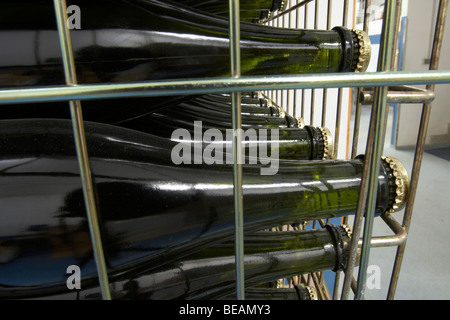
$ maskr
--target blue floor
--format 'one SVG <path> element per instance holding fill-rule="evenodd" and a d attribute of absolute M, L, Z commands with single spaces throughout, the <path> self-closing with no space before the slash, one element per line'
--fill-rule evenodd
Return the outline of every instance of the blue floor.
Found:
<path fill-rule="evenodd" d="M 435 148 L 427 150 L 424 151 L 426 152 L 446 160 L 449 161 L 450 161 L 450 147 L 447 147 L 443 148 Z"/>

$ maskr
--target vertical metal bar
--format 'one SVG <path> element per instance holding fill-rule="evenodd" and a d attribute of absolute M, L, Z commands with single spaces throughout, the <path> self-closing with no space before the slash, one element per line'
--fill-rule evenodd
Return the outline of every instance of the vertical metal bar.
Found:
<path fill-rule="evenodd" d="M 107 300 L 111 299 L 109 284 L 100 231 L 98 220 L 90 168 L 82 116 L 81 104 L 79 100 L 73 101 L 69 101 L 75 142 L 80 170 L 82 183 L 83 192 L 89 225 L 92 244 L 103 299 Z M 54 4 L 64 68 L 65 78 L 67 85 L 76 85 L 77 81 L 76 72 L 71 42 L 70 33 L 66 25 L 68 19 L 66 0 L 54 0 Z"/>
<path fill-rule="evenodd" d="M 358 98 L 357 100 L 356 105 L 354 125 L 354 131 L 353 136 L 352 149 L 351 158 L 355 158 L 357 155 L 358 142 L 359 138 L 360 122 L 361 111 L 362 105 L 359 100 Z M 365 3 L 364 14 L 363 31 L 365 31 L 368 35 L 369 29 L 369 17 L 370 15 L 368 9 L 369 8 L 371 4 L 371 0 L 366 0 Z M 358 97 L 362 90 L 362 88 L 358 88 L 357 91 L 357 97 Z"/>
<path fill-rule="evenodd" d="M 367 145 L 367 148 L 372 148 L 372 156 L 368 159 L 370 163 L 367 202 L 367 209 L 364 223 L 363 242 L 361 249 L 360 265 L 359 266 L 357 290 L 355 294 L 355 299 L 360 300 L 364 298 L 366 280 L 368 263 L 370 252 L 370 240 L 372 236 L 373 224 L 376 207 L 376 203 L 378 180 L 379 170 L 381 163 L 381 157 L 384 146 L 384 138 L 386 122 L 385 117 L 387 110 L 387 98 L 388 86 L 376 88 L 376 105 L 372 113 L 375 117 L 376 122 L 372 125 L 374 132 L 374 138 L 373 145 Z M 392 47 L 396 24 L 395 23 L 396 11 L 397 7 L 394 0 L 386 1 L 385 8 L 385 12 L 382 32 L 383 36 L 380 45 L 380 53 L 378 71 L 390 71 L 392 55 Z"/>
<path fill-rule="evenodd" d="M 295 89 L 293 93 L 293 116 L 296 117 L 297 117 L 297 100 L 298 90 Z M 298 29 L 299 17 L 299 13 L 297 9 L 295 12 L 295 29 Z M 298 3 L 298 0 L 295 0 L 295 5 L 299 4 Z"/>
<path fill-rule="evenodd" d="M 410 188 L 404 214 L 403 226 L 408 233 L 413 210 L 413 207 L 417 190 L 417 187 L 424 149 L 426 136 L 428 128 L 432 103 L 428 103 L 423 105 L 417 143 L 415 151 L 414 161 L 410 181 Z M 442 41 L 444 32 L 448 7 L 448 0 L 440 0 L 434 36 L 431 60 L 429 70 L 438 70 L 442 45 Z M 406 246 L 406 240 L 405 243 L 398 247 L 395 259 L 393 271 L 387 297 L 391 301 L 394 297 L 398 282 L 398 278 Z M 436 85 L 427 85 L 427 90 L 434 91 Z"/>
<path fill-rule="evenodd" d="M 322 115 L 321 126 L 325 128 L 326 118 L 327 104 L 328 90 L 327 88 L 324 88 L 323 91 L 322 111 Z M 331 20 L 332 12 L 331 14 L 332 4 L 331 0 L 328 0 L 327 9 L 327 30 L 330 30 L 331 28 Z"/>
<path fill-rule="evenodd" d="M 305 100 L 306 102 L 305 93 L 305 89 L 302 89 L 301 106 L 301 117 L 304 121 L 305 119 Z M 304 9 L 304 21 L 303 28 L 306 29 L 307 29 L 308 21 L 308 16 L 309 12 L 308 9 L 309 5 L 307 4 L 305 4 Z"/>
<path fill-rule="evenodd" d="M 314 124 L 315 107 L 316 89 L 312 89 L 311 92 L 311 100 L 310 125 L 313 126 Z M 314 25 L 314 29 L 318 29 L 319 11 L 319 0 L 315 0 L 315 12 Z"/>
<path fill-rule="evenodd" d="M 295 112 L 294 113 L 292 109 L 291 111 L 290 97 L 290 94 L 292 90 L 286 90 L 286 97 L 287 105 L 285 109 L 289 114 L 293 114 L 295 118 Z M 288 17 L 288 28 L 293 28 L 292 21 L 292 12 L 289 12 Z M 292 0 L 288 0 L 287 8 L 288 6 L 289 8 L 291 4 L 290 1 Z M 295 108 L 294 106 L 294 112 L 295 110 Z"/>
<path fill-rule="evenodd" d="M 275 90 L 274 93 L 275 91 L 275 96 L 274 101 L 276 101 L 279 106 L 283 107 L 282 102 L 281 104 L 281 99 L 279 98 L 280 90 Z M 276 28 L 280 28 L 280 25 L 281 19 L 279 19 L 284 17 L 284 15 L 281 17 L 280 17 L 273 21 L 277 22 L 276 23 Z"/>
<path fill-rule="evenodd" d="M 241 96 L 241 92 L 232 92 L 232 107 L 233 111 L 232 115 L 233 141 L 233 164 L 234 201 L 235 219 L 235 248 L 236 270 L 236 282 L 237 300 L 245 300 L 244 279 L 244 250 L 243 239 L 244 235 L 243 228 L 243 207 L 242 150 Z M 239 0 L 229 0 L 230 42 L 230 52 L 231 76 L 237 78 L 241 76 L 240 34 L 240 9 Z"/>
<path fill-rule="evenodd" d="M 353 279 L 353 271 L 356 261 L 358 245 L 357 240 L 352 240 L 350 248 L 350 252 L 347 265 L 345 272 L 345 276 L 341 295 L 341 299 L 346 300 L 348 298 Z M 352 158 L 356 157 L 359 133 L 361 103 L 357 103 L 355 116 Z M 362 223 L 363 215 L 362 210 L 357 210 L 354 220 L 353 229 L 353 238 L 357 239 L 360 235 L 360 231 Z M 368 9 L 371 4 L 371 0 L 365 0 L 364 19 L 364 23 L 363 28 L 365 32 L 368 32 L 369 20 L 369 13 Z M 361 180 L 361 189 L 360 193 L 364 195 L 367 190 L 367 180 Z M 361 208 L 363 205 L 364 197 L 360 196 L 357 208 Z M 367 167 L 365 167 L 362 174 L 363 177 L 367 175 Z M 348 217 L 345 217 L 343 223 L 348 223 Z M 367 153 L 366 156 L 370 156 Z M 369 135 L 368 139 L 370 139 Z"/>
<path fill-rule="evenodd" d="M 334 140 L 334 144 L 333 157 L 335 160 L 338 156 L 339 144 L 341 128 L 342 103 L 343 95 L 343 88 L 339 88 L 338 91 L 338 98 L 336 118 L 335 135 Z M 344 0 L 343 17 L 343 23 L 342 25 L 346 27 L 348 22 L 347 20 L 348 12 L 348 0 Z"/>
<path fill-rule="evenodd" d="M 360 191 L 354 223 L 352 240 L 350 246 L 350 252 L 347 266 L 345 272 L 345 276 L 341 299 L 348 299 L 349 292 L 353 275 L 353 271 L 355 264 L 359 238 L 363 219 L 365 214 L 364 231 L 359 270 L 357 288 L 355 295 L 355 299 L 363 299 L 365 286 L 368 259 L 370 248 L 370 238 L 372 233 L 376 194 L 377 176 L 378 176 L 384 139 L 387 87 L 382 87 L 376 90 L 376 100 L 373 104 L 367 144 Z M 378 71 L 385 71 L 389 70 L 392 53 L 391 47 L 395 25 L 392 21 L 395 16 L 396 6 L 393 0 L 386 1 L 378 66 Z"/>
<path fill-rule="evenodd" d="M 335 159 L 338 157 L 340 133 L 342 110 L 342 104 L 343 88 L 339 88 L 338 91 L 338 103 L 337 107 L 335 131 L 334 142 L 333 158 Z"/>
<path fill-rule="evenodd" d="M 396 66 L 397 57 L 398 39 L 399 30 L 400 26 L 402 6 L 402 0 L 396 0 L 396 8 L 395 25 L 395 29 L 392 44 L 393 42 L 392 51 L 392 58 L 390 64 L 390 70 L 396 70 L 395 66 Z M 385 121 L 387 124 L 389 116 L 389 111 L 388 111 L 385 116 Z M 389 110 L 390 106 L 389 102 L 387 106 L 388 110 Z M 387 129 L 387 125 L 385 129 L 386 130 Z M 386 131 L 385 133 L 386 136 Z"/>
<path fill-rule="evenodd" d="M 340 127 L 340 120 L 338 120 L 340 116 L 340 112 L 342 105 L 342 93 L 343 93 L 339 87 L 337 101 L 337 105 L 336 132 L 338 132 L 338 124 Z M 338 298 L 338 291 L 341 274 L 341 272 L 336 272 L 335 275 L 335 279 L 333 291 L 333 300 L 337 300 Z M 348 0 L 344 0 L 343 7 L 343 11 L 342 26 L 347 27 L 348 21 L 348 13 L 349 5 Z M 335 148 L 333 152 L 333 156 L 336 160 L 337 156 L 337 153 L 338 143 L 335 142 Z M 343 217 L 342 221 L 343 223 L 347 223 Z M 325 126 L 324 123 L 323 126 Z"/>

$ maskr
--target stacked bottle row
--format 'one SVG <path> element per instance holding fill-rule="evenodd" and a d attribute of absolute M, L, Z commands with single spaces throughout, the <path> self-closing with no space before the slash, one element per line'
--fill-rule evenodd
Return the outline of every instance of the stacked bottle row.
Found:
<path fill-rule="evenodd" d="M 111 292 L 116 299 L 232 299 L 235 290 L 233 150 L 232 107 L 230 93 L 148 98 L 87 100 L 82 102 L 85 132 Z M 312 299 L 313 288 L 302 286 L 280 291 L 266 285 L 283 276 L 326 270 L 340 270 L 345 266 L 350 236 L 346 228 L 331 225 L 319 230 L 276 232 L 263 231 L 274 226 L 355 214 L 363 168 L 363 156 L 350 160 L 329 159 L 333 153 L 333 139 L 329 129 L 307 125 L 256 92 L 243 92 L 241 96 L 243 141 L 243 188 L 246 282 L 250 296 L 262 299 Z M 34 298 L 101 299 L 71 121 L 67 101 L 43 104 L 18 104 L 2 107 L 0 119 L 0 205 L 2 209 L 0 229 L 0 298 Z M 78 1 L 83 17 L 82 29 L 71 30 L 79 83 L 115 82 L 223 76 L 229 75 L 228 22 L 222 11 L 225 1 L 194 1 L 190 1 L 124 0 L 113 3 L 100 1 Z M 367 38 L 363 33 L 339 27 L 329 31 L 281 29 L 243 22 L 242 29 L 243 74 L 266 75 L 324 72 L 364 71 L 367 60 Z M 13 0 L 0 4 L 0 38 L 17 38 L 1 54 L 9 59 L 0 59 L 0 86 L 5 87 L 64 84 L 52 3 L 24 0 L 26 11 Z M 376 214 L 401 210 L 407 194 L 407 174 L 398 159 L 383 157 L 379 175 Z M 261 0 L 256 10 L 250 1 L 241 1 L 241 10 L 259 13 L 280 10 L 280 2 Z M 80 269 L 80 285 L 66 270 L 74 265 Z M 18 43 L 30 50 L 19 50 Z M 108 12 L 101 11 L 108 4 Z"/>
<path fill-rule="evenodd" d="M 85 122 L 85 129 L 95 187 L 97 204 L 101 218 L 102 232 L 109 273 L 117 298 L 221 298 L 233 293 L 234 257 L 231 251 L 224 253 L 217 248 L 234 238 L 233 165 L 215 161 L 227 158 L 227 152 L 214 148 L 215 155 L 206 153 L 205 141 L 192 142 L 192 162 L 175 163 L 174 152 L 181 143 L 165 135 L 115 125 Z M 97 280 L 70 120 L 60 119 L 16 119 L 1 122 L 2 175 L 1 188 L 4 225 L 2 229 L 2 263 L 0 269 L 4 286 L 0 293 L 7 297 L 14 296 L 44 295 L 50 293 L 67 292 L 67 274 L 58 271 L 62 265 L 78 265 L 83 273 L 82 288 L 89 288 L 84 298 L 100 296 L 92 294 Z M 247 271 L 248 286 L 276 279 L 283 274 L 319 271 L 345 265 L 344 245 L 337 242 L 339 232 L 324 230 L 329 240 L 315 243 L 319 235 L 288 231 L 285 236 L 309 236 L 314 249 L 296 240 L 287 240 L 281 248 L 298 245 L 297 251 L 282 251 L 277 255 L 270 232 L 258 234 L 257 232 L 274 226 L 298 223 L 302 221 L 355 214 L 363 168 L 363 160 L 323 160 L 324 138 L 316 140 L 303 128 L 292 128 L 307 137 L 300 142 L 310 155 L 315 145 L 322 151 L 313 161 L 308 157 L 295 159 L 271 158 L 276 164 L 276 174 L 263 175 L 265 157 L 258 153 L 256 164 L 243 163 L 244 176 L 245 248 L 249 250 L 250 236 L 259 237 L 255 251 L 248 252 L 248 264 L 256 264 L 259 268 L 268 268 L 257 282 L 251 282 Z M 380 170 L 377 214 L 398 209 L 402 203 L 400 187 L 406 183 L 406 176 L 399 175 L 401 163 L 386 157 Z M 287 156 L 296 151 L 297 145 L 285 148 Z M 220 269 L 231 278 L 216 277 Z M 204 280 L 194 290 L 195 277 Z M 201 161 L 195 163 L 195 154 L 199 149 Z M 172 275 L 176 270 L 186 283 Z M 308 260 L 309 251 L 319 254 Z M 271 265 L 280 266 L 281 270 L 270 270 Z M 332 252 L 328 258 L 324 251 L 326 247 Z M 80 297 L 80 292 L 64 296 Z M 45 282 L 38 276 L 45 271 Z M 153 277 L 162 281 L 159 288 Z M 227 283 L 214 283 L 220 278 Z M 187 282 L 191 291 L 186 292 Z"/>

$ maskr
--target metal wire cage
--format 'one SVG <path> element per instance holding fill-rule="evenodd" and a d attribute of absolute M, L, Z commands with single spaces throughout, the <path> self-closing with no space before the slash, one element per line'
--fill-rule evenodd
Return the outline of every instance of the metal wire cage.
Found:
<path fill-rule="evenodd" d="M 429 93 L 434 91 L 435 84 L 450 83 L 450 71 L 437 71 L 448 0 L 441 0 L 435 32 L 435 38 L 429 72 L 401 72 L 393 70 L 396 60 L 395 53 L 402 0 L 386 0 L 377 72 L 317 75 L 256 77 L 242 77 L 240 70 L 240 27 L 239 0 L 229 0 L 231 76 L 223 78 L 111 84 L 79 85 L 77 80 L 69 30 L 66 26 L 67 16 L 65 0 L 54 0 L 54 4 L 60 40 L 66 82 L 66 86 L 0 90 L 0 103 L 68 101 L 70 107 L 75 141 L 95 260 L 103 299 L 111 299 L 108 277 L 96 209 L 82 117 L 82 100 L 108 98 L 135 97 L 184 94 L 199 94 L 231 92 L 233 112 L 232 123 L 236 133 L 241 126 L 240 91 L 258 91 L 289 113 L 300 117 L 308 124 L 331 125 L 334 133 L 334 157 L 355 157 L 358 143 L 361 107 L 364 102 L 353 97 L 360 97 L 364 88 L 371 88 L 366 93 L 372 101 L 372 113 L 369 126 L 369 134 L 365 151 L 366 157 L 361 185 L 361 192 L 352 228 L 351 249 L 340 294 L 339 286 L 341 273 L 337 273 L 333 291 L 327 287 L 322 273 L 303 275 L 291 280 L 311 284 L 317 289 L 319 299 L 348 299 L 350 290 L 354 292 L 355 299 L 363 299 L 370 247 L 398 246 L 388 297 L 393 299 L 401 266 L 411 219 L 430 111 Z M 397 102 L 414 98 L 423 102 L 422 118 L 417 142 L 413 169 L 410 179 L 410 194 L 401 224 L 388 214 L 383 214 L 382 219 L 395 235 L 372 237 L 374 206 L 370 206 L 376 196 L 376 183 L 385 133 L 387 106 L 394 93 L 393 88 L 405 89 L 408 85 L 428 85 L 425 91 L 408 86 L 409 93 L 403 97 L 397 98 Z M 284 11 L 261 22 L 268 25 L 295 28 L 304 28 L 314 24 L 313 28 L 323 28 L 318 25 L 319 8 L 318 3 L 322 0 L 290 0 Z M 243 253 L 243 229 L 242 166 L 234 160 L 234 180 L 237 299 L 245 299 Z M 349 0 L 342 0 L 338 6 L 336 1 L 327 0 L 327 28 L 332 27 L 333 19 L 343 26 L 353 28 L 355 23 L 349 8 Z M 349 101 L 355 112 L 352 143 L 342 144 L 350 138 L 343 135 L 342 112 L 344 101 Z M 240 157 L 242 138 L 238 133 L 234 138 L 233 149 L 236 159 Z M 364 0 L 364 30 L 368 31 L 368 11 L 371 0 Z M 353 276 L 359 249 L 360 253 L 357 280 Z M 313 227 L 327 223 L 320 220 L 315 222 Z M 340 223 L 348 224 L 345 217 Z M 311 12 L 315 19 L 310 20 Z"/>

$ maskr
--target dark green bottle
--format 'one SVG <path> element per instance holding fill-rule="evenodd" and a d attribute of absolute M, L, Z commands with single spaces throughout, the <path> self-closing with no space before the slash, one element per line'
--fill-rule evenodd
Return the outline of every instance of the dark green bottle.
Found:
<path fill-rule="evenodd" d="M 342 227 L 327 225 L 326 228 L 314 230 L 275 232 L 258 232 L 245 235 L 245 286 L 249 288 L 249 293 L 255 293 L 254 287 L 282 277 L 327 270 L 339 271 L 345 268 L 348 251 L 349 236 Z M 165 300 L 180 299 L 197 300 L 226 299 L 235 292 L 236 286 L 235 271 L 234 242 L 230 241 L 220 244 L 211 246 L 192 255 L 187 256 L 173 263 L 156 270 L 144 270 L 132 276 L 119 276 L 110 285 L 112 297 L 116 299 L 134 299 Z M 97 299 L 102 298 L 98 287 L 84 287 L 81 282 L 81 289 L 77 294 L 77 299 Z M 59 297 L 69 299 L 74 296 L 65 287 L 61 292 L 70 294 Z M 260 294 L 265 292 L 259 289 Z"/>
<path fill-rule="evenodd" d="M 226 241 L 234 236 L 233 165 L 207 164 L 208 153 L 201 154 L 190 163 L 176 165 L 173 151 L 177 144 L 169 140 L 136 131 L 103 124 L 85 122 L 86 139 L 108 271 L 112 281 L 118 277 L 133 277 L 140 272 L 154 270 L 214 244 Z M 17 295 L 28 294 L 30 289 L 37 295 L 66 287 L 67 276 L 66 267 L 76 265 L 82 269 L 83 285 L 88 288 L 98 282 L 92 251 L 71 121 L 67 120 L 33 120 L 0 121 L 0 201 L 1 215 L 0 234 L 2 238 L 0 273 L 0 296 L 9 296 L 13 290 Z M 301 221 L 354 215 L 357 206 L 363 163 L 360 159 L 324 161 L 274 161 L 268 164 L 243 164 L 244 231 L 250 232 Z M 406 178 L 397 160 L 388 158 L 380 166 L 376 207 L 376 215 L 400 207 L 406 199 Z M 272 175 L 266 175 L 263 169 L 275 169 Z M 192 152 L 203 152 L 202 147 Z"/>
<path fill-rule="evenodd" d="M 79 84 L 94 83 L 135 82 L 140 81 L 230 76 L 229 24 L 227 19 L 191 11 L 179 6 L 155 0 L 100 0 L 96 1 L 78 0 L 67 4 L 77 4 L 81 13 L 80 29 L 71 30 L 72 45 Z M 356 32 L 340 27 L 330 30 L 297 30 L 252 24 L 241 24 L 241 75 L 274 75 L 355 71 L 361 58 L 361 45 Z M 36 86 L 65 84 L 54 9 L 51 2 L 40 0 L 9 0 L 0 2 L 0 40 L 9 45 L 3 47 L 0 62 L 0 87 Z"/>
<path fill-rule="evenodd" d="M 78 83 L 82 84 L 130 82 L 217 77 L 230 75 L 229 25 L 226 19 L 197 12 L 192 12 L 184 8 L 155 0 L 101 0 L 95 1 L 81 0 L 76 2 L 68 1 L 68 5 L 77 5 L 80 12 L 80 29 L 71 29 L 71 36 Z M 290 74 L 356 71 L 361 58 L 361 46 L 355 32 L 340 27 L 330 31 L 312 30 L 291 30 L 244 23 L 241 27 L 241 41 L 242 75 L 258 75 L 262 76 Z M 54 9 L 51 1 L 37 0 L 6 0 L 0 2 L 0 42 L 9 44 L 2 47 L 0 59 L 0 88 L 14 88 L 65 84 L 61 53 Z M 82 101 L 84 120 L 113 123 L 146 114 L 162 107 L 170 107 L 166 98 L 156 97 L 152 103 L 146 104 L 137 99 L 102 100 Z M 13 105 L 3 105 L 0 119 L 47 117 L 68 119 L 70 115 L 66 102 L 42 104 L 23 104 L 19 102 Z"/>

